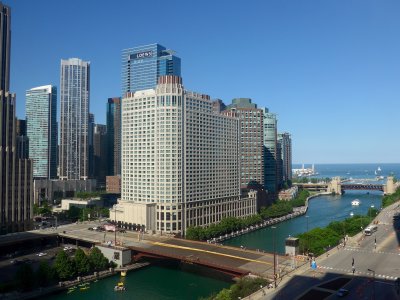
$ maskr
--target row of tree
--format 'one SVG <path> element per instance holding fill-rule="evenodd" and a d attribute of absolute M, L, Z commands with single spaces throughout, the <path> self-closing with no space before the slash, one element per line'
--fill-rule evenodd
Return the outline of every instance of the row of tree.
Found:
<path fill-rule="evenodd" d="M 8 290 L 12 290 L 29 291 L 37 287 L 45 287 L 56 283 L 60 280 L 65 280 L 89 274 L 95 271 L 100 271 L 116 265 L 112 262 L 108 261 L 97 247 L 93 247 L 90 251 L 88 255 L 80 248 L 77 249 L 73 258 L 70 257 L 66 252 L 62 250 L 57 253 L 54 263 L 51 265 L 46 261 L 41 261 L 37 270 L 33 271 L 31 265 L 24 263 L 17 270 L 14 282 L 4 284 L 0 287 L 0 291 L 5 292 Z"/>
<path fill-rule="evenodd" d="M 338 245 L 346 235 L 353 236 L 368 226 L 378 213 L 379 212 L 375 209 L 370 208 L 366 216 L 356 215 L 350 218 L 348 218 L 342 221 L 334 221 L 324 228 L 315 228 L 307 232 L 298 235 L 300 251 L 312 253 L 317 256 L 322 254 L 329 248 Z"/>
<path fill-rule="evenodd" d="M 259 290 L 261 286 L 264 287 L 270 283 L 266 279 L 260 278 L 240 278 L 235 284 L 231 285 L 229 289 L 223 289 L 218 293 L 210 296 L 206 298 L 199 298 L 202 300 L 233 300 L 242 299 L 250 295 Z"/>
<path fill-rule="evenodd" d="M 259 224 L 265 219 L 283 216 L 293 212 L 293 207 L 303 206 L 305 205 L 305 201 L 309 195 L 309 192 L 305 190 L 301 190 L 298 194 L 296 198 L 290 201 L 277 201 L 269 207 L 262 207 L 259 214 L 254 215 L 243 218 L 230 217 L 224 218 L 218 223 L 209 225 L 208 227 L 194 226 L 188 228 L 186 234 L 186 239 L 197 240 L 206 240 L 223 235 L 252 226 Z"/>
<path fill-rule="evenodd" d="M 394 194 L 384 196 L 382 200 L 382 207 L 384 208 L 394 203 L 400 199 L 400 188 L 398 188 Z"/>

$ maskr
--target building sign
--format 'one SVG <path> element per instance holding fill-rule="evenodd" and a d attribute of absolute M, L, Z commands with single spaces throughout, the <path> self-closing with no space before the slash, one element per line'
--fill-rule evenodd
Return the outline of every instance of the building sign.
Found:
<path fill-rule="evenodd" d="M 132 55 L 131 54 L 131 58 L 136 59 L 140 59 L 153 57 L 153 51 L 144 51 L 146 52 L 142 52 L 136 53 Z"/>

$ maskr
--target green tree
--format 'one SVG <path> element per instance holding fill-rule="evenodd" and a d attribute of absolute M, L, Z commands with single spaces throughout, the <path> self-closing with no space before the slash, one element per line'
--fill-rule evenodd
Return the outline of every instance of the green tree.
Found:
<path fill-rule="evenodd" d="M 91 270 L 91 264 L 88 257 L 86 255 L 84 251 L 80 248 L 79 247 L 75 253 L 74 263 L 76 270 L 77 274 L 82 275 L 89 273 Z"/>
<path fill-rule="evenodd" d="M 35 276 L 37 284 L 42 287 L 47 286 L 50 284 L 55 277 L 55 270 L 51 267 L 47 261 L 41 261 L 38 269 L 35 273 Z"/>
<path fill-rule="evenodd" d="M 33 288 L 34 284 L 34 274 L 32 268 L 29 264 L 22 264 L 18 269 L 16 273 L 15 280 L 18 289 L 24 291 L 29 291 Z"/>
<path fill-rule="evenodd" d="M 69 257 L 66 253 L 66 252 L 61 250 L 58 253 L 55 260 L 54 265 L 55 270 L 59 278 L 63 280 L 73 277 L 75 274 L 75 268 L 73 263 L 69 258 Z"/>
<path fill-rule="evenodd" d="M 90 250 L 89 259 L 92 269 L 96 271 L 100 271 L 105 269 L 108 268 L 109 264 L 109 261 L 104 256 L 100 250 L 96 247 L 95 247 Z"/>

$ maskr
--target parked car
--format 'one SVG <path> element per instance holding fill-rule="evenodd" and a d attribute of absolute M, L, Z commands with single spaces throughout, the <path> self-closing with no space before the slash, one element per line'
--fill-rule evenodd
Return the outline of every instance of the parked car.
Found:
<path fill-rule="evenodd" d="M 347 289 L 341 288 L 340 288 L 337 293 L 336 292 L 337 297 L 344 297 L 349 294 L 349 291 Z"/>
<path fill-rule="evenodd" d="M 37 256 L 42 257 L 42 256 L 46 256 L 48 254 L 46 253 L 41 252 L 37 254 Z"/>

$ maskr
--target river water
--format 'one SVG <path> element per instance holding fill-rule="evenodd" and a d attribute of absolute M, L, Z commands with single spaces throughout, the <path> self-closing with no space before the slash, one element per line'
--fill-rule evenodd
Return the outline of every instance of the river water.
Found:
<path fill-rule="evenodd" d="M 47 297 L 42 299 L 60 299 L 64 300 L 81 299 L 134 299 L 157 300 L 168 300 L 172 299 L 183 300 L 197 299 L 211 294 L 229 286 L 232 282 L 212 271 L 176 263 L 172 263 L 163 266 L 155 265 L 140 270 L 129 272 L 125 280 L 127 292 L 114 292 L 113 288 L 120 279 L 117 275 L 91 284 L 89 289 L 85 291 L 76 291 L 69 294 L 65 292 Z M 276 233 L 277 250 L 280 254 L 284 252 L 284 242 L 286 237 L 295 235 L 316 227 L 323 227 L 335 220 L 342 220 L 350 216 L 351 211 L 355 214 L 366 214 L 371 205 L 379 209 L 381 205 L 382 193 L 378 192 L 356 191 L 349 191 L 341 196 L 321 196 L 310 200 L 307 215 L 276 224 Z M 394 175 L 400 179 L 400 164 L 371 164 L 319 165 L 315 164 L 315 168 L 320 178 L 338 176 L 350 178 L 375 178 L 375 170 L 380 167 L 382 176 Z M 224 242 L 227 245 L 238 246 L 242 245 L 248 248 L 272 251 L 272 228 L 265 228 Z M 361 201 L 360 207 L 351 207 L 351 201 L 357 198 Z M 300 168 L 298 164 L 293 168 Z M 308 165 L 304 167 L 312 167 Z"/>

